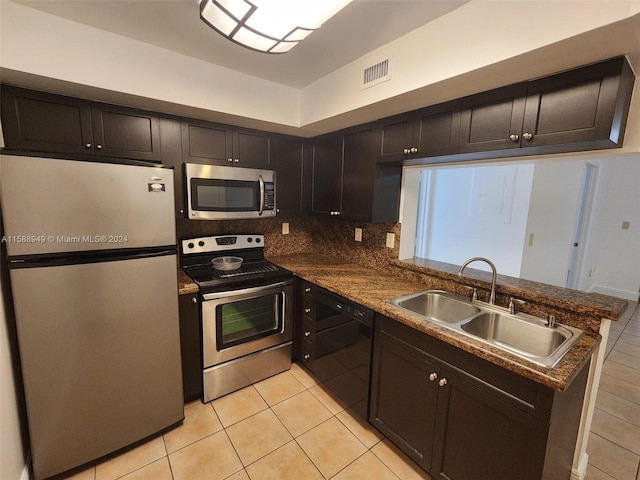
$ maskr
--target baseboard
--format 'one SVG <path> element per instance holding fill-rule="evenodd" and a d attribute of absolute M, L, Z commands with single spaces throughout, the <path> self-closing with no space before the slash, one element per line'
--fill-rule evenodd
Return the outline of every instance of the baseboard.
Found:
<path fill-rule="evenodd" d="M 638 292 L 623 290 L 600 285 L 592 285 L 588 290 L 589 293 L 598 293 L 615 297 L 620 298 L 631 301 L 638 301 L 640 293 Z"/>
<path fill-rule="evenodd" d="M 30 453 L 28 453 L 25 462 L 25 464 L 20 477 L 20 480 L 31 480 L 32 476 L 31 475 L 31 462 Z"/>
<path fill-rule="evenodd" d="M 584 453 L 579 462 L 578 466 L 573 468 L 571 474 L 571 480 L 584 480 L 586 476 L 587 466 L 588 468 L 588 454 Z"/>

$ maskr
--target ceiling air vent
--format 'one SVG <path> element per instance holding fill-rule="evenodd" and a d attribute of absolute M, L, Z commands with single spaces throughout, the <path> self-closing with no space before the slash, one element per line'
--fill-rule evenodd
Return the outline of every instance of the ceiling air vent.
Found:
<path fill-rule="evenodd" d="M 361 89 L 368 88 L 388 80 L 391 78 L 391 62 L 388 58 L 362 70 L 363 72 L 363 80 Z"/>

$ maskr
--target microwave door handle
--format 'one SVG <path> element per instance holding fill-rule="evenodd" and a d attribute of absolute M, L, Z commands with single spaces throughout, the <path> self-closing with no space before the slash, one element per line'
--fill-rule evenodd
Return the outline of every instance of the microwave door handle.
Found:
<path fill-rule="evenodd" d="M 260 199 L 259 211 L 258 213 L 260 217 L 263 214 L 265 201 L 265 190 L 264 181 L 262 177 L 262 175 L 258 175 L 258 179 L 260 187 Z"/>

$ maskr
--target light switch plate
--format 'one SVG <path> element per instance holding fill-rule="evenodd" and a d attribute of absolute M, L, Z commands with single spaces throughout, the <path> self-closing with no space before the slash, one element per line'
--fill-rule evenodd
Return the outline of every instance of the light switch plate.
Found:
<path fill-rule="evenodd" d="M 389 248 L 394 248 L 395 241 L 395 237 L 394 233 L 387 233 L 386 240 L 386 246 Z"/>
<path fill-rule="evenodd" d="M 289 223 L 285 223 L 287 222 L 283 223 L 282 224 L 282 234 L 289 234 Z"/>
<path fill-rule="evenodd" d="M 360 242 L 362 241 L 362 228 L 355 228 L 355 241 Z"/>

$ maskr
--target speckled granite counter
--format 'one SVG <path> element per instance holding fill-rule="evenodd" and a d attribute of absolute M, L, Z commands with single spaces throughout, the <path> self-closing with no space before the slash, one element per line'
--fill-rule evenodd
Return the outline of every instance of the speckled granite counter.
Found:
<path fill-rule="evenodd" d="M 585 333 L 553 369 L 545 368 L 524 360 L 500 349 L 490 346 L 388 304 L 389 299 L 432 288 L 448 289 L 463 289 L 446 270 L 438 270 L 439 276 L 432 274 L 437 267 L 397 261 L 376 268 L 347 263 L 335 258 L 312 254 L 294 254 L 279 256 L 269 256 L 269 260 L 291 271 L 298 276 L 427 334 L 471 353 L 486 360 L 558 391 L 564 391 L 588 360 L 602 338 L 596 333 L 600 318 L 616 320 L 626 307 L 624 301 L 609 303 L 601 296 L 572 299 L 563 288 L 555 292 L 541 292 L 535 289 L 529 290 L 526 285 L 500 285 L 498 290 L 501 296 L 515 296 L 555 308 L 560 323 L 569 323 L 584 329 Z M 486 287 L 486 283 L 476 282 L 480 286 Z M 466 277 L 463 284 L 469 284 Z M 477 272 L 482 278 L 483 272 Z"/>
<path fill-rule="evenodd" d="M 178 269 L 178 289 L 179 295 L 184 295 L 188 294 L 197 293 L 199 289 L 197 285 L 182 269 Z"/>

